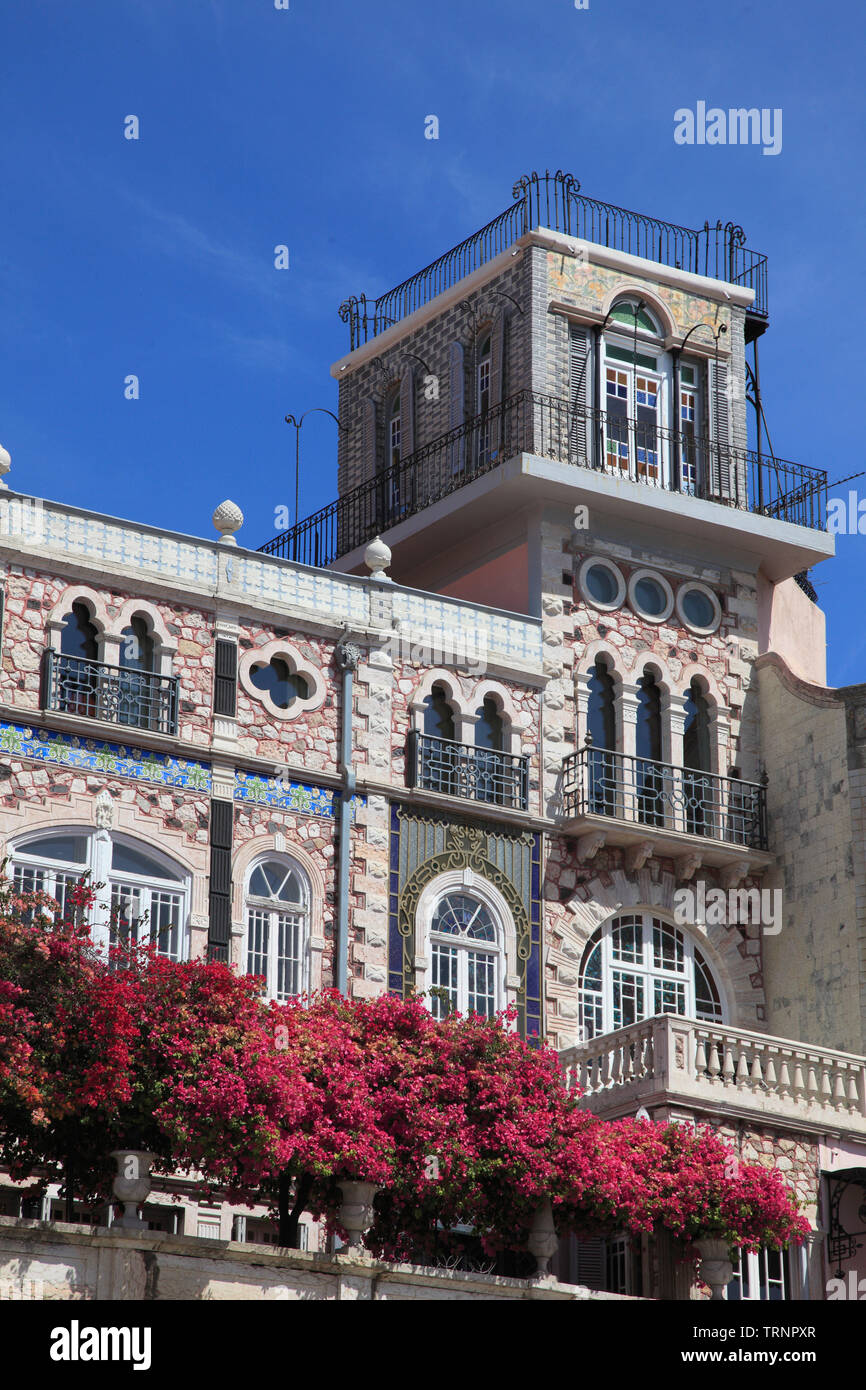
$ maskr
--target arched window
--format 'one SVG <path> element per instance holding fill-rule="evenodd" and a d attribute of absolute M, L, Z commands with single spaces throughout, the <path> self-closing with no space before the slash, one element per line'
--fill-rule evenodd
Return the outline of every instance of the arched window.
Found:
<path fill-rule="evenodd" d="M 107 931 L 110 945 L 152 943 L 160 953 L 174 960 L 185 959 L 188 953 L 187 930 L 190 877 L 167 857 L 145 845 L 120 836 L 98 837 L 92 830 L 75 828 L 18 840 L 10 852 L 10 868 L 14 886 L 21 892 L 42 891 L 56 900 L 62 917 L 68 915 L 68 890 L 87 876 L 97 893 L 91 916 L 94 937 Z"/>
<path fill-rule="evenodd" d="M 123 669 L 140 672 L 152 672 L 154 668 L 154 642 L 146 621 L 141 615 L 134 615 L 128 626 L 122 630 L 119 663 Z"/>
<path fill-rule="evenodd" d="M 66 918 L 70 910 L 67 899 L 68 890 L 77 885 L 89 871 L 88 838 L 85 834 L 71 832 L 39 837 L 26 841 L 13 852 L 11 863 L 12 879 L 15 889 L 22 893 L 42 892 L 57 902 L 61 918 Z"/>
<path fill-rule="evenodd" d="M 645 823 L 657 826 L 664 825 L 664 797 L 667 778 L 665 769 L 660 766 L 662 753 L 661 692 L 652 673 L 646 670 L 638 682 L 637 701 L 635 783 L 638 818 Z"/>
<path fill-rule="evenodd" d="M 590 1039 L 658 1015 L 671 1014 L 708 1021 L 724 1022 L 720 993 L 709 966 L 693 940 L 686 932 L 645 911 L 620 915 L 597 928 L 584 950 L 580 976 L 580 1008 L 581 1038 Z"/>
<path fill-rule="evenodd" d="M 476 712 L 475 745 L 478 752 L 475 758 L 475 795 L 477 800 L 498 804 L 512 804 L 513 792 L 503 754 L 504 744 L 504 724 L 495 700 L 487 696 Z"/>
<path fill-rule="evenodd" d="M 251 869 L 246 892 L 246 973 L 264 977 L 266 998 L 283 1002 L 308 989 L 309 921 L 310 892 L 306 877 L 295 863 L 288 858 L 274 855 L 258 862 Z"/>
<path fill-rule="evenodd" d="M 605 459 L 608 469 L 622 476 L 667 485 L 670 461 L 659 432 L 665 421 L 667 378 L 670 372 L 670 355 L 663 350 L 663 336 L 660 326 L 642 301 L 628 298 L 618 301 L 609 314 L 604 341 L 604 365 Z"/>
<path fill-rule="evenodd" d="M 712 767 L 710 733 L 711 727 L 709 704 L 697 679 L 693 679 L 685 695 L 685 721 L 683 739 L 683 781 L 686 829 L 689 834 L 709 836 L 713 835 L 718 811 L 716 783 L 712 775 Z"/>
<path fill-rule="evenodd" d="M 480 898 L 469 892 L 452 891 L 445 894 L 436 905 L 430 924 L 431 1009 L 435 1017 L 444 1019 L 450 1012 L 475 1013 L 490 1017 L 500 1008 L 503 984 L 502 949 L 501 935 L 492 913 Z"/>
<path fill-rule="evenodd" d="M 420 763 L 420 785 L 426 789 L 452 795 L 457 793 L 460 768 L 460 750 L 455 741 L 455 727 L 454 714 L 445 689 L 440 685 L 434 685 L 424 701 L 422 753 Z"/>
<path fill-rule="evenodd" d="M 587 731 L 589 742 L 586 751 L 588 796 L 589 810 L 595 814 L 615 815 L 617 782 L 616 771 L 616 759 L 610 755 L 616 750 L 616 721 L 614 680 L 605 662 L 600 657 L 591 669 L 588 679 Z"/>
<path fill-rule="evenodd" d="M 434 685 L 424 702 L 424 733 L 428 736 L 451 740 L 455 740 L 455 727 L 453 711 L 449 703 L 446 690 L 440 685 Z"/>
<path fill-rule="evenodd" d="M 385 476 L 380 479 L 380 505 L 383 515 L 383 525 L 391 524 L 401 513 L 401 461 L 403 445 L 403 425 L 400 387 L 393 392 L 386 406 L 385 417 Z"/>
<path fill-rule="evenodd" d="M 154 642 L 146 621 L 141 615 L 134 615 L 128 626 L 122 630 L 119 654 L 119 664 L 123 674 L 119 679 L 117 714 L 117 722 L 142 728 L 159 728 L 159 692 L 150 678 L 154 667 Z"/>
<path fill-rule="evenodd" d="M 152 944 L 162 956 L 179 961 L 185 956 L 183 875 L 166 860 L 148 848 L 113 839 L 109 880 L 111 896 L 111 944 L 136 945 Z"/>
<path fill-rule="evenodd" d="M 53 658 L 52 689 L 49 696 L 51 707 L 63 712 L 93 718 L 97 713 L 97 696 L 99 685 L 99 670 L 95 664 L 98 658 L 98 633 L 85 603 L 77 600 L 63 620 L 60 636 L 60 656 Z"/>
<path fill-rule="evenodd" d="M 475 747 L 502 752 L 504 745 L 504 738 L 503 721 L 494 699 L 487 697 L 476 712 L 475 739 Z"/>
<path fill-rule="evenodd" d="M 85 660 L 98 660 L 98 639 L 97 630 L 91 619 L 90 613 L 85 603 L 81 601 L 73 602 L 70 613 L 64 617 L 61 631 L 60 650 L 63 656 Z"/>

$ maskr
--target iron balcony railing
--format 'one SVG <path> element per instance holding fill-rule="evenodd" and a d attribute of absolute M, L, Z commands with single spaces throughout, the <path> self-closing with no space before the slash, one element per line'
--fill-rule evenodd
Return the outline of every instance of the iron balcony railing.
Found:
<path fill-rule="evenodd" d="M 608 817 L 666 831 L 675 831 L 753 849 L 767 849 L 766 793 L 764 785 L 589 746 L 564 758 L 562 782 L 563 815 L 569 820 L 590 815 Z"/>
<path fill-rule="evenodd" d="M 528 756 L 486 749 L 412 731 L 407 739 L 406 762 L 407 786 L 512 809 L 524 810 L 528 808 Z"/>
<path fill-rule="evenodd" d="M 64 655 L 48 648 L 44 654 L 43 683 L 43 709 L 171 735 L 177 732 L 178 704 L 178 678 L 123 668 L 92 660 Z"/>
<path fill-rule="evenodd" d="M 816 529 L 825 529 L 827 472 L 648 423 L 593 410 L 576 408 L 564 399 L 524 390 L 432 441 L 261 546 L 263 552 L 322 568 L 437 502 L 522 451 L 616 477 L 720 503 Z"/>
<path fill-rule="evenodd" d="M 701 229 L 691 229 L 585 197 L 573 176 L 560 171 L 523 175 L 511 190 L 514 201 L 487 224 L 401 284 L 372 301 L 364 295 L 350 297 L 340 306 L 340 319 L 349 324 L 351 351 L 378 335 L 498 255 L 528 231 L 543 227 L 663 264 L 755 290 L 755 299 L 748 313 L 767 317 L 767 257 L 746 248 L 743 228 L 731 222 L 705 223 Z"/>

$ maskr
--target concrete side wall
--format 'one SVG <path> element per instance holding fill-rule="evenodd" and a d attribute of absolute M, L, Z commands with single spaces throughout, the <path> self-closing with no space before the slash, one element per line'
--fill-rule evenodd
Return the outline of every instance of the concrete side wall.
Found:
<path fill-rule="evenodd" d="M 759 630 L 759 649 L 761 653 L 776 652 L 794 674 L 806 681 L 826 686 L 826 618 L 822 610 L 812 602 L 792 578 L 774 585 L 759 575 L 758 588 Z"/>
<path fill-rule="evenodd" d="M 861 1003 L 862 941 L 858 918 L 852 838 L 851 787 L 847 762 L 845 707 L 836 693 L 797 679 L 774 654 L 758 659 L 758 668 L 764 757 L 771 774 L 767 792 L 770 845 L 780 862 L 766 877 L 764 887 L 783 891 L 783 928 L 777 935 L 764 937 L 769 1032 L 782 1037 L 805 1039 L 819 1045 L 861 1054 L 866 1046 Z"/>

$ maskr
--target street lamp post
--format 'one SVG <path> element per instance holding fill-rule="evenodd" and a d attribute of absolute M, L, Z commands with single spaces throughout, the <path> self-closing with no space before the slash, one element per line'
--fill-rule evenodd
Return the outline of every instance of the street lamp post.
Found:
<path fill-rule="evenodd" d="M 296 559 L 298 546 L 299 502 L 300 446 L 300 430 L 307 416 L 313 413 L 324 413 L 332 418 L 341 432 L 347 432 L 348 427 L 343 425 L 335 413 L 326 408 L 316 407 L 307 410 L 297 419 L 292 413 L 285 416 L 285 422 L 296 429 L 295 474 L 295 504 L 294 508 L 295 554 Z"/>

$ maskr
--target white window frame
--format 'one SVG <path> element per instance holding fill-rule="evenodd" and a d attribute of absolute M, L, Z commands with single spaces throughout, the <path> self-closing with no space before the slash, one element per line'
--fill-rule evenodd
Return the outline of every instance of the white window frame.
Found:
<path fill-rule="evenodd" d="M 693 496 L 700 491 L 701 474 L 705 461 L 701 456 L 699 444 L 702 437 L 704 406 L 701 366 L 697 359 L 680 359 L 677 375 L 677 387 L 679 394 L 677 402 L 675 425 L 680 441 L 681 476 L 680 481 L 680 491 Z M 693 421 L 695 458 L 693 463 L 687 463 L 685 456 L 686 441 L 683 412 L 685 394 L 693 398 L 694 417 Z M 685 383 L 682 377 L 683 369 L 692 372 L 694 376 L 694 383 Z"/>
<path fill-rule="evenodd" d="M 427 992 L 434 986 L 433 971 L 433 947 L 436 941 L 458 947 L 458 955 L 477 950 L 495 955 L 493 1013 L 498 1012 L 516 1003 L 520 982 L 516 952 L 516 934 L 507 905 L 498 890 L 473 869 L 450 871 L 439 876 L 424 889 L 419 900 L 416 916 L 415 986 L 418 993 L 425 996 L 426 1006 L 432 1010 L 432 1001 Z M 467 938 L 464 945 L 459 937 L 443 935 L 435 939 L 432 929 L 433 918 L 440 903 L 452 893 L 462 893 L 480 900 L 490 914 L 496 935 L 495 943 L 474 942 Z M 460 995 L 460 977 L 458 973 L 458 1011 L 466 1013 L 466 998 Z M 468 969 L 463 965 L 464 978 Z"/>
<path fill-rule="evenodd" d="M 604 413 L 603 466 L 606 472 L 638 482 L 649 481 L 648 471 L 638 472 L 637 440 L 631 426 L 629 431 L 627 468 L 609 464 L 608 446 L 607 371 L 611 369 L 622 371 L 627 378 L 626 417 L 629 422 L 637 421 L 637 376 L 642 375 L 656 382 L 656 427 L 658 431 L 658 476 L 654 484 L 669 489 L 671 482 L 671 453 L 668 428 L 670 393 L 672 389 L 672 356 L 663 346 L 663 334 L 659 327 L 654 333 L 638 325 L 637 334 L 624 323 L 609 318 L 604 334 L 601 377 L 601 409 Z M 611 348 L 656 358 L 656 368 L 642 366 L 633 361 L 624 361 L 608 355 Z M 656 316 L 648 305 L 643 308 L 656 323 Z M 634 302 L 625 298 L 612 307 Z"/>
<path fill-rule="evenodd" d="M 244 886 L 244 930 L 242 948 L 242 966 L 245 974 L 261 972 L 249 972 L 251 913 L 267 914 L 268 919 L 267 929 L 268 935 L 266 952 L 267 962 L 264 999 L 280 1002 L 308 993 L 310 988 L 311 920 L 311 885 L 305 870 L 292 855 L 272 850 L 259 855 L 248 865 Z M 291 904 L 254 896 L 250 891 L 251 880 L 258 867 L 275 861 L 288 872 L 293 872 L 301 888 L 301 909 Z M 279 955 L 280 917 L 295 917 L 299 940 L 297 957 L 298 971 L 298 989 L 281 996 L 277 990 Z"/>
<path fill-rule="evenodd" d="M 674 595 L 671 585 L 663 575 L 654 570 L 642 568 L 631 573 L 628 584 L 628 593 L 629 603 L 635 614 L 645 621 L 660 625 L 666 622 L 670 617 L 674 608 Z M 665 605 L 660 614 L 652 614 L 640 607 L 636 599 L 637 586 L 644 579 L 652 581 L 660 587 L 665 597 Z"/>
<path fill-rule="evenodd" d="M 180 899 L 177 929 L 178 947 L 176 953 L 165 951 L 157 944 L 157 949 L 168 958 L 181 961 L 189 957 L 190 875 L 169 856 L 133 836 L 80 826 L 58 826 L 25 832 L 24 844 L 13 842 L 8 848 L 7 875 L 14 884 L 16 866 L 44 872 L 52 885 L 41 890 L 52 896 L 58 874 L 63 873 L 79 881 L 89 870 L 89 881 L 96 891 L 92 912 L 93 919 L 91 937 L 95 944 L 105 949 L 110 943 L 110 915 L 114 886 L 125 885 L 138 889 L 142 898 L 142 920 L 151 907 L 153 893 L 169 893 Z M 178 877 L 169 878 L 118 871 L 111 868 L 112 850 L 115 844 L 124 845 L 148 857 L 158 866 L 163 862 L 172 866 Z M 86 839 L 86 861 L 80 866 L 45 856 L 28 853 L 27 842 L 68 836 Z M 151 923 L 143 921 L 138 938 L 141 943 L 149 939 Z"/>
<path fill-rule="evenodd" d="M 491 392 L 492 372 L 492 332 L 484 335 L 483 341 L 488 344 L 487 350 L 478 361 L 476 371 L 476 414 L 482 418 L 479 427 L 478 450 L 478 460 L 481 465 L 489 461 L 491 440 L 490 413 L 492 406 Z M 482 404 L 486 395 L 486 405 Z"/>
<path fill-rule="evenodd" d="M 724 1025 L 729 1019 L 723 987 L 707 953 L 686 929 L 649 910 L 637 909 L 627 912 L 619 912 L 601 925 L 601 991 L 589 989 L 583 981 L 588 940 L 585 946 L 579 975 L 580 1037 L 585 1041 L 665 1015 L 646 1011 L 655 1004 L 655 982 L 682 987 L 683 1010 L 676 1015 L 697 1020 L 695 950 L 699 951 L 719 998 L 720 1018 L 698 1020 Z M 630 1023 L 617 1022 L 615 1016 L 614 991 L 617 975 L 621 981 L 640 981 L 643 989 L 644 1011 Z M 656 922 L 664 929 L 681 937 L 683 948 L 683 970 L 669 969 L 653 964 L 653 927 Z M 640 918 L 642 923 L 642 940 L 640 960 L 633 962 L 613 958 L 613 932 L 615 927 L 626 924 L 628 918 Z M 665 1010 L 667 1016 L 674 1016 L 674 1011 Z"/>
<path fill-rule="evenodd" d="M 583 559 L 578 571 L 578 585 L 582 596 L 590 605 L 602 611 L 611 612 L 621 607 L 625 599 L 627 588 L 625 579 L 618 567 L 607 558 L 599 555 L 590 555 Z M 602 602 L 591 593 L 587 581 L 588 572 L 595 567 L 603 568 L 611 574 L 615 582 L 617 591 L 614 599 L 609 603 Z"/>
<path fill-rule="evenodd" d="M 699 635 L 709 635 L 716 631 L 721 622 L 722 614 L 721 605 L 717 596 L 707 585 L 697 581 L 687 581 L 679 586 L 676 596 L 676 610 L 683 624 L 691 631 Z M 697 626 L 685 613 L 683 601 L 690 591 L 697 591 L 710 600 L 715 614 L 710 625 L 706 627 Z"/>
<path fill-rule="evenodd" d="M 774 1251 L 762 1246 L 758 1251 L 749 1251 L 739 1248 L 737 1252 L 739 1258 L 734 1270 L 733 1278 L 725 1290 L 725 1298 L 729 1301 L 791 1301 L 793 1297 L 793 1284 L 787 1250 Z M 767 1263 L 770 1254 L 779 1256 L 781 1277 L 770 1279 Z M 740 1287 L 740 1299 L 728 1299 L 730 1286 L 738 1282 Z M 781 1288 L 781 1299 L 768 1298 L 770 1287 Z M 762 1298 L 762 1287 L 767 1293 Z"/>

